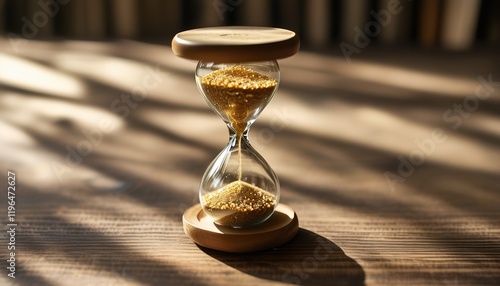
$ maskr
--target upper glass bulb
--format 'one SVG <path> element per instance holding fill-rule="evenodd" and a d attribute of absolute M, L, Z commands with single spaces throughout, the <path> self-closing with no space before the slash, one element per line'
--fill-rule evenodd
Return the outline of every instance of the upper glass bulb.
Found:
<path fill-rule="evenodd" d="M 276 60 L 252 63 L 233 64 L 206 62 L 200 61 L 196 69 L 196 80 L 198 87 L 207 103 L 236 133 L 242 133 L 248 126 L 252 124 L 264 108 L 271 100 L 279 84 L 279 66 Z"/>

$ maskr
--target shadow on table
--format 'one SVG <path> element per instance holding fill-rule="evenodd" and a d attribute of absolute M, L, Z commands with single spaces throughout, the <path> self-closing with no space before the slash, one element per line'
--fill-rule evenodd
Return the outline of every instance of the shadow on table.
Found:
<path fill-rule="evenodd" d="M 364 285 L 365 274 L 361 266 L 354 260 L 346 255 L 341 248 L 331 241 L 313 232 L 300 228 L 296 236 L 291 241 L 280 247 L 266 251 L 244 254 L 227 253 L 209 249 L 199 246 L 205 253 L 235 269 L 253 276 L 265 279 L 293 284 L 308 285 Z"/>

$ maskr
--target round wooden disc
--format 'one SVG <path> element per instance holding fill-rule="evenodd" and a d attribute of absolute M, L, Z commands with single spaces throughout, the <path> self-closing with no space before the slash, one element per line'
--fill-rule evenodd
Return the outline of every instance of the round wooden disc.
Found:
<path fill-rule="evenodd" d="M 297 35 L 293 32 L 285 29 L 264 27 L 226 26 L 218 27 L 202 28 L 185 31 L 177 34 L 172 41 L 172 49 L 175 55 L 188 59 L 209 61 L 214 62 L 245 62 L 262 61 L 280 59 L 294 55 L 299 49 L 300 41 Z"/>
<path fill-rule="evenodd" d="M 234 228 L 219 226 L 213 223 L 213 221 L 203 210 L 200 204 L 197 204 L 186 210 L 183 216 L 183 224 L 185 233 L 196 243 L 204 247 L 221 251 L 239 253 L 257 251 L 279 246 L 293 238 L 298 231 L 298 219 L 294 211 L 289 207 L 283 204 L 279 204 L 271 217 L 260 225 L 250 228 L 242 228 L 238 229 Z"/>

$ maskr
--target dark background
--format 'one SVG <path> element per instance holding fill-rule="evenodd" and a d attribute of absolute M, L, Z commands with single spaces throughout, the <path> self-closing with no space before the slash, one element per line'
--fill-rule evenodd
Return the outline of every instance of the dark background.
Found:
<path fill-rule="evenodd" d="M 316 0 L 312 1 L 298 0 L 177 0 L 58 0 L 31 0 L 0 0 L 0 34 L 14 33 L 21 37 L 27 21 L 33 24 L 38 12 L 40 26 L 34 38 L 42 39 L 53 38 L 63 38 L 96 40 L 125 39 L 160 42 L 164 41 L 168 42 L 178 31 L 203 26 L 236 25 L 250 25 L 283 27 L 298 32 L 302 40 L 302 47 L 307 49 L 322 50 L 337 48 L 340 42 L 345 41 L 352 44 L 354 35 L 352 31 L 357 26 L 362 28 L 370 21 L 376 20 L 369 11 L 378 12 L 386 8 L 392 0 L 370 0 L 340 1 Z M 476 45 L 500 46 L 500 2 L 493 0 L 413 0 L 393 0 L 404 8 L 402 14 L 393 15 L 391 25 L 382 28 L 380 33 L 371 37 L 373 43 L 388 45 L 404 45 L 432 47 L 440 47 L 448 49 L 468 49 Z M 55 3 L 60 9 L 46 20 L 39 12 L 42 10 L 40 3 Z M 450 28 L 462 34 L 465 44 L 449 44 L 446 39 L 446 34 L 450 32 Z M 456 12 L 463 3 L 472 7 L 476 5 L 477 9 L 466 8 L 464 13 Z M 461 32 L 466 28 L 472 29 L 471 33 Z"/>

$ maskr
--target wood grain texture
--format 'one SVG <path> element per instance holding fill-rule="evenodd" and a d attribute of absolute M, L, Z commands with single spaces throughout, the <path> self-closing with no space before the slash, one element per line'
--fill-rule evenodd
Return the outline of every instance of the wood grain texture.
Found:
<path fill-rule="evenodd" d="M 5 269 L 0 274 L 0 285 L 360 285 L 497 285 L 500 280 L 500 128 L 500 86 L 483 86 L 482 91 L 491 91 L 488 98 L 478 99 L 477 109 L 461 117 L 454 110 L 454 104 L 471 104 L 481 78 L 495 82 L 500 80 L 500 59 L 497 52 L 484 50 L 461 54 L 446 54 L 436 51 L 401 50 L 389 52 L 370 47 L 355 55 L 349 65 L 341 55 L 330 56 L 302 53 L 281 62 L 282 80 L 277 94 L 252 128 L 250 141 L 276 171 L 281 182 L 281 201 L 294 209 L 299 217 L 300 230 L 295 238 L 281 247 L 251 254 L 230 254 L 197 247 L 182 231 L 182 213 L 198 201 L 198 186 L 205 168 L 227 142 L 227 132 L 221 121 L 206 106 L 196 88 L 193 77 L 195 63 L 175 58 L 169 47 L 137 43 L 47 42 L 30 41 L 16 54 L 4 40 L 0 45 L 2 63 L 9 63 L 9 67 L 0 66 L 0 128 L 1 138 L 0 183 L 5 191 L 7 170 L 14 170 L 17 177 L 17 276 L 15 280 L 8 278 Z M 438 127 L 443 130 L 447 140 L 429 145 L 423 161 L 404 177 L 398 170 L 403 159 L 410 160 Z M 79 158 L 68 150 L 83 150 L 85 144 L 92 144 L 92 152 Z M 7 257 L 6 234 L 3 230 L 0 237 L 1 259 Z M 392 186 L 384 176 L 387 171 L 402 177 Z M 126 97 L 142 86 L 145 92 L 144 97 Z M 23 81 L 10 80 L 21 66 Z M 1 199 L 0 210 L 6 210 L 6 200 Z M 1 215 L 0 224 L 6 226 L 6 215 Z M 52 85 L 42 85 L 49 79 Z"/>

